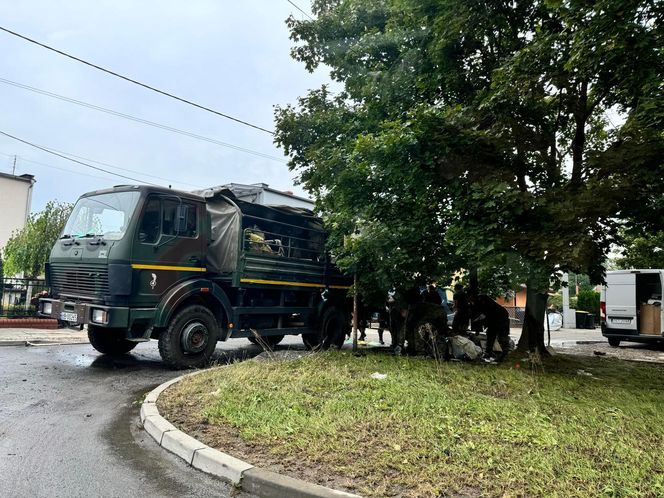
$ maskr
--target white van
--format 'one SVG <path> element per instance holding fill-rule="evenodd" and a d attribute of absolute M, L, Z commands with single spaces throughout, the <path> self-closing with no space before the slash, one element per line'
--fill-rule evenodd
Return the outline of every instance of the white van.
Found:
<path fill-rule="evenodd" d="M 606 285 L 602 287 L 600 307 L 602 335 L 606 336 L 610 345 L 616 347 L 623 341 L 642 342 L 664 342 L 662 331 L 662 290 L 664 282 L 664 270 L 660 269 L 627 270 L 609 271 L 606 277 Z"/>

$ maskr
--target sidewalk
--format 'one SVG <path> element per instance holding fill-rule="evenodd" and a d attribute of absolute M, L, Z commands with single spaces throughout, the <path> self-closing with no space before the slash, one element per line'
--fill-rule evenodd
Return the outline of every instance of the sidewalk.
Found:
<path fill-rule="evenodd" d="M 607 343 L 607 339 L 602 336 L 600 328 L 592 329 L 563 329 L 556 331 L 551 331 L 551 345 L 555 347 L 567 347 L 577 344 Z M 373 345 L 378 345 L 378 336 L 377 329 L 366 329 L 367 338 L 367 342 Z M 516 344 L 521 336 L 522 328 L 510 328 L 510 337 Z M 386 331 L 384 334 L 384 340 L 387 345 L 391 344 L 391 338 L 390 333 Z M 547 332 L 545 329 L 545 344 L 548 340 Z"/>
<path fill-rule="evenodd" d="M 556 331 L 551 331 L 551 345 L 555 347 L 562 347 L 575 344 L 606 343 L 607 339 L 602 336 L 600 327 L 593 329 L 569 329 L 563 328 Z M 510 328 L 510 336 L 516 343 L 520 339 L 522 328 Z M 548 340 L 548 335 L 545 329 L 544 334 L 545 344 Z"/>
<path fill-rule="evenodd" d="M 44 344 L 63 344 L 88 343 L 87 330 L 59 329 L 53 330 L 20 328 L 0 328 L 0 346 L 22 346 Z"/>

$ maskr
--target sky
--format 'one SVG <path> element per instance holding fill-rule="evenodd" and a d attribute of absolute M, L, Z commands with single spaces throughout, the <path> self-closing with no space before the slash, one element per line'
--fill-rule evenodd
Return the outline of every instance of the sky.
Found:
<path fill-rule="evenodd" d="M 330 81 L 326 69 L 309 74 L 303 65 L 290 57 L 291 42 L 285 21 L 291 13 L 299 20 L 305 16 L 286 0 L 189 0 L 185 2 L 173 0 L 106 0 L 84 1 L 24 0 L 20 2 L 0 1 L 0 26 L 111 70 L 250 123 L 272 130 L 274 105 L 296 104 L 297 97 Z M 83 162 L 140 180 L 187 190 L 228 183 L 266 183 L 274 188 L 306 195 L 294 182 L 295 174 L 288 170 L 283 152 L 273 144 L 271 135 L 152 92 L 0 31 L 0 130 L 40 146 L 77 156 Z M 0 135 L 0 171 L 11 174 L 16 156 L 15 174 L 35 175 L 32 210 L 40 211 L 49 200 L 73 202 L 83 193 L 120 184 L 138 183 L 77 164 Z M 267 158 L 157 128 L 13 86 L 6 81 L 21 84 L 264 154 Z M 297 5 L 309 13 L 309 0 L 295 0 Z"/>

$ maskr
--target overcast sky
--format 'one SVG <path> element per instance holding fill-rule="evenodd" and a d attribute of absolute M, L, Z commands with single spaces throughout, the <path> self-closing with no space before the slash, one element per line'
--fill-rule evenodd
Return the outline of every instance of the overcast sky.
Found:
<path fill-rule="evenodd" d="M 330 80 L 326 71 L 308 74 L 303 66 L 290 58 L 291 43 L 284 21 L 291 13 L 300 19 L 304 16 L 285 0 L 192 0 L 184 1 L 166 0 L 109 0 L 83 1 L 26 0 L 0 3 L 0 25 L 81 58 L 172 93 L 265 128 L 273 129 L 273 105 L 297 102 L 296 98 Z M 274 146 L 271 135 L 200 110 L 116 78 L 0 31 L 1 62 L 0 78 L 75 99 L 276 157 L 276 161 L 156 128 L 80 106 L 0 82 L 0 130 L 45 147 L 131 170 L 125 171 L 95 163 L 91 164 L 125 175 L 186 190 L 232 182 L 243 183 L 265 182 L 278 189 L 304 193 L 293 185 L 293 174 L 288 171 L 282 151 Z M 17 155 L 16 174 L 30 173 L 37 177 L 31 210 L 38 211 L 50 200 L 74 202 L 83 192 L 133 182 L 86 168 L 0 135 L 0 172 L 12 172 L 13 156 Z M 309 0 L 295 0 L 296 4 L 309 12 Z"/>

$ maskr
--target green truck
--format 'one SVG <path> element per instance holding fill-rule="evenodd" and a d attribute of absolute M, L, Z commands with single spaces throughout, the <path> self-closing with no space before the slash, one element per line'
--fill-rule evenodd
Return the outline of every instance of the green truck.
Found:
<path fill-rule="evenodd" d="M 272 207 L 241 201 L 229 191 L 218 188 L 191 193 L 150 186 L 118 186 L 88 193 L 79 198 L 61 235 L 52 249 L 46 272 L 51 297 L 40 300 L 40 314 L 80 327 L 86 324 L 90 342 L 97 351 L 107 354 L 126 354 L 140 342 L 157 339 L 162 360 L 176 368 L 201 367 L 210 360 L 217 342 L 240 336 L 272 348 L 287 335 L 301 335 L 306 348 L 319 349 L 342 344 L 349 329 L 350 311 L 347 295 L 352 282 L 336 268 L 325 250 L 326 234 L 319 219 L 309 210 L 284 206 Z"/>

